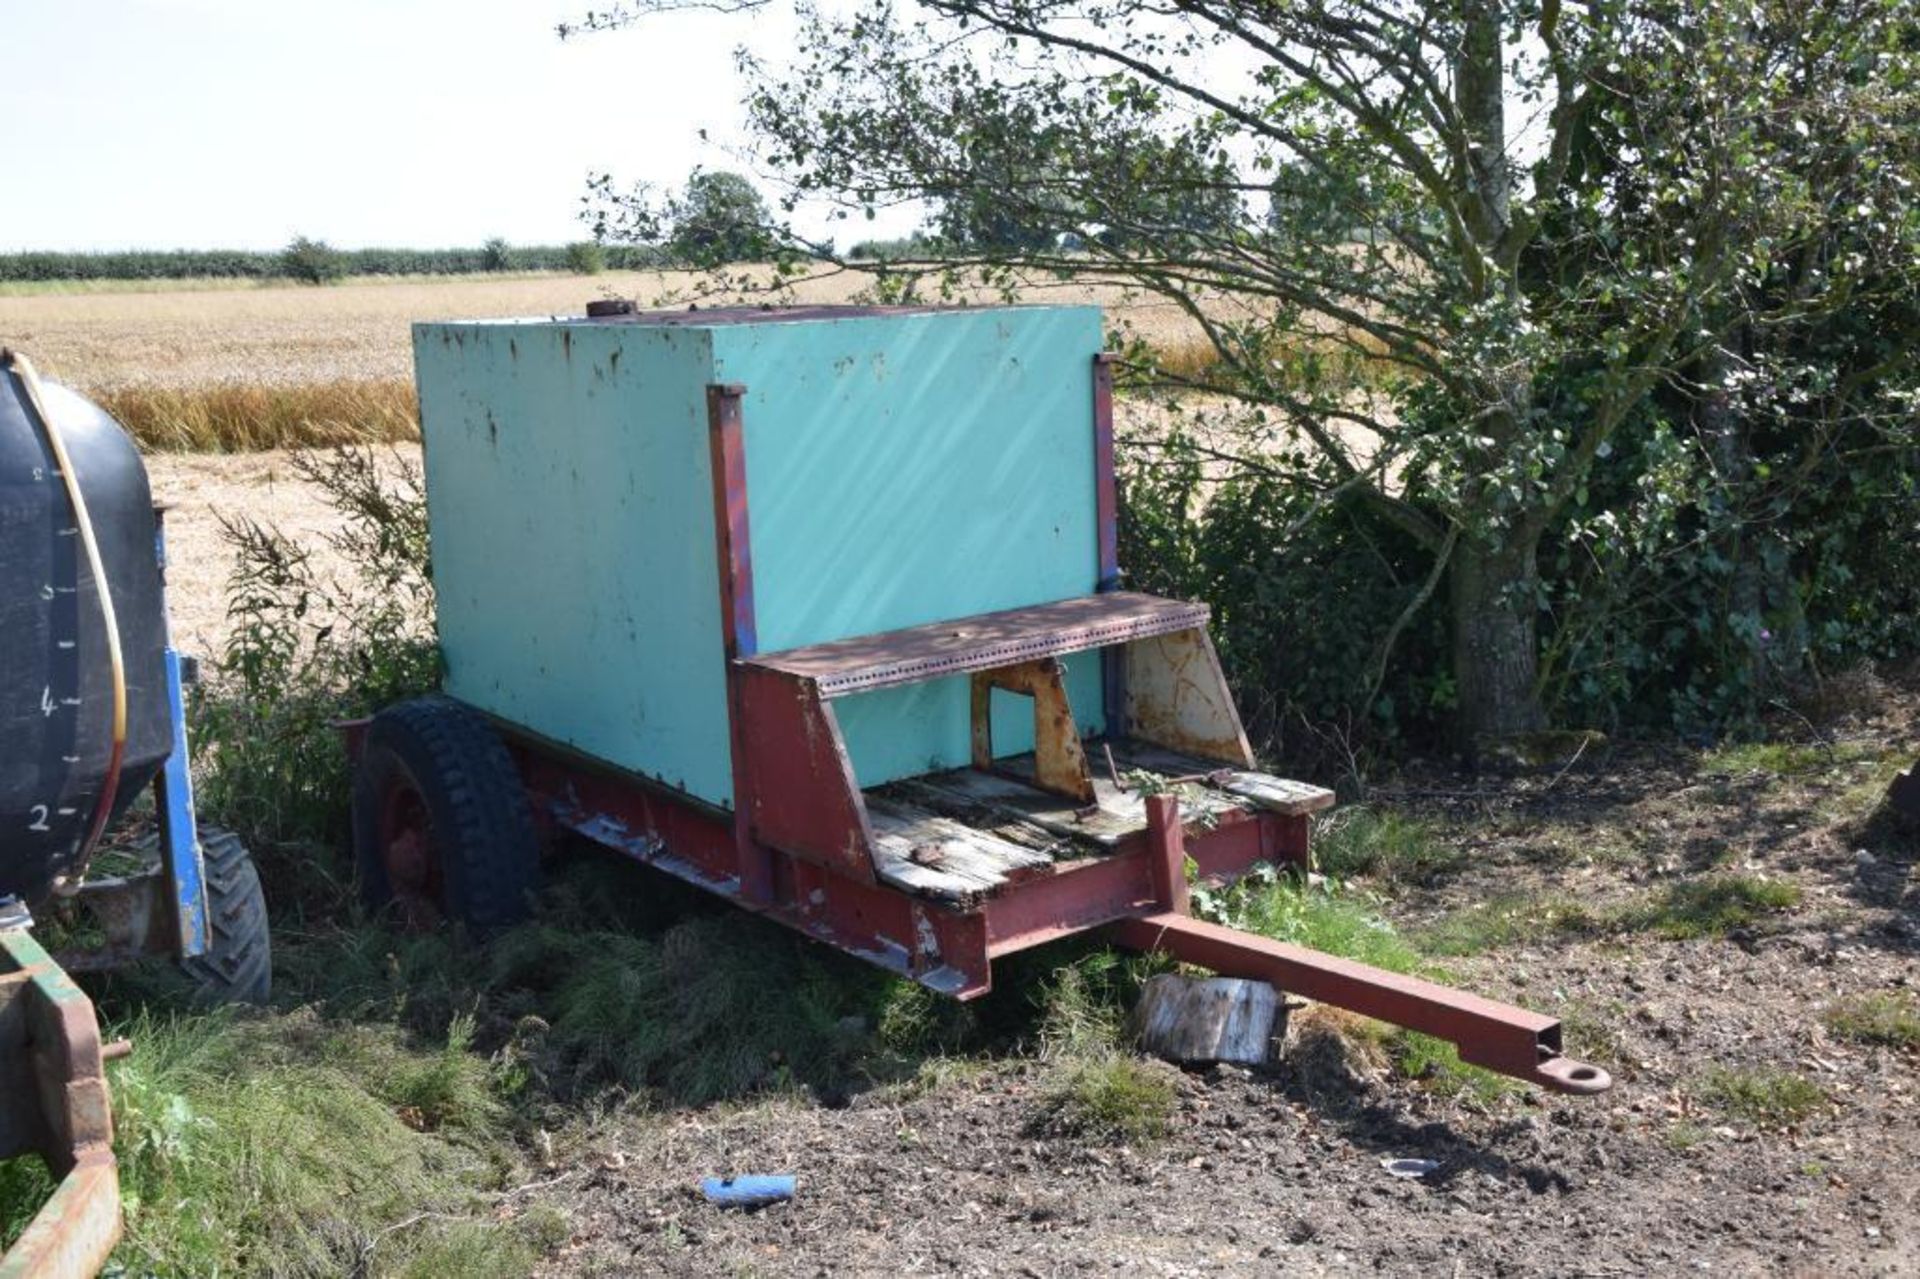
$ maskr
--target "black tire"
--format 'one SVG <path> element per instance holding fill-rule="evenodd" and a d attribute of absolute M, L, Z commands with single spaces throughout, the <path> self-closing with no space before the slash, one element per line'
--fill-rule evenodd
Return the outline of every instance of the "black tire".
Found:
<path fill-rule="evenodd" d="M 500 737 L 483 717 L 453 699 L 436 696 L 402 702 L 378 712 L 368 730 L 355 773 L 353 792 L 353 837 L 363 899 L 371 909 L 393 912 L 408 926 L 423 928 L 451 919 L 485 934 L 527 918 L 539 877 L 539 847 L 531 809 L 519 772 Z"/>
<path fill-rule="evenodd" d="M 211 938 L 210 950 L 199 956 L 182 959 L 179 966 L 194 984 L 198 998 L 209 1003 L 265 1003 L 271 994 L 271 944 L 266 902 L 257 867 L 237 835 L 217 828 L 201 827 L 200 838 Z"/>

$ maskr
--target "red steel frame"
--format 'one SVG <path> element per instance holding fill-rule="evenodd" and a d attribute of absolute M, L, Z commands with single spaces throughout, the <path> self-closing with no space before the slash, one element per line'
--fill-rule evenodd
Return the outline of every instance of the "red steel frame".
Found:
<path fill-rule="evenodd" d="M 1187 912 L 1187 861 L 1206 882 L 1227 882 L 1262 861 L 1309 869 L 1309 815 L 1260 809 L 1225 812 L 1201 828 L 1184 828 L 1171 796 L 1150 797 L 1147 825 L 1102 857 L 1053 864 L 968 903 L 949 906 L 877 882 L 866 815 L 839 735 L 824 707 L 832 675 L 757 651 L 740 385 L 708 388 L 718 592 L 728 661 L 734 800 L 730 813 L 503 724 L 537 810 L 547 822 L 604 844 L 819 939 L 964 1000 L 989 990 L 993 958 L 1099 927 L 1117 944 L 1170 955 L 1230 975 L 1264 978 L 1285 990 L 1452 1040 L 1465 1059 L 1560 1091 L 1591 1093 L 1610 1086 L 1605 1072 L 1561 1056 L 1558 1021 L 1472 995 L 1195 920 Z M 1112 593 L 1118 586 L 1110 356 L 1093 362 L 1099 588 Z M 876 650 L 854 678 L 885 681 L 928 677 L 927 642 L 900 651 Z M 1125 710 L 1123 663 L 1107 660 L 1104 695 L 1110 727 Z M 1060 651 L 1095 646 L 1047 634 Z"/>

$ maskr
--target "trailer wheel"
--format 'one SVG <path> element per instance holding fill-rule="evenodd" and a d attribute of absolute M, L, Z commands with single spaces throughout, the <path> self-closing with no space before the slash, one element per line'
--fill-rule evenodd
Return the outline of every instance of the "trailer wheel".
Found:
<path fill-rule="evenodd" d="M 210 948 L 205 954 L 180 960 L 180 966 L 195 985 L 198 997 L 209 1003 L 265 1003 L 271 990 L 271 943 L 265 897 L 256 865 L 237 835 L 214 827 L 201 827 L 200 836 L 210 932 Z"/>
<path fill-rule="evenodd" d="M 369 726 L 356 771 L 353 792 L 353 836 L 363 897 L 369 908 L 392 912 L 406 928 L 425 930 L 452 919 L 484 933 L 525 919 L 538 878 L 538 846 L 531 811 L 520 775 L 502 740 L 483 717 L 452 699 L 433 695 L 382 709 Z"/>

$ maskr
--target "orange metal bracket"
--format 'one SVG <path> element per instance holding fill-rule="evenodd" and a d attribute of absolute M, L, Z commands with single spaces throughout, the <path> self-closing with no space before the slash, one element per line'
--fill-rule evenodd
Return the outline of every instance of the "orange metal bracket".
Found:
<path fill-rule="evenodd" d="M 996 688 L 1030 697 L 1033 705 L 1035 769 L 1031 784 L 1088 806 L 1097 801 L 1080 735 L 1064 684 L 1064 669 L 1058 658 L 1044 658 L 973 673 L 971 688 L 972 766 L 979 771 L 993 771 L 995 756 L 992 741 L 991 693 Z"/>

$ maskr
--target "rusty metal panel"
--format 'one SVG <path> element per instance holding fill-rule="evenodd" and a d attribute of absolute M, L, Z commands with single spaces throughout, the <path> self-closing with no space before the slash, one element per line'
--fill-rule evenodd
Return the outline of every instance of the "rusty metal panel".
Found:
<path fill-rule="evenodd" d="M 1087 649 L 1204 627 L 1208 616 L 1207 606 L 1131 592 L 1111 592 L 984 614 L 758 655 L 752 664 L 815 680 L 823 697 L 835 697 L 1082 651 Z"/>
<path fill-rule="evenodd" d="M 1126 646 L 1126 720 L 1132 737 L 1172 750 L 1250 770 L 1256 764 L 1216 653 L 1203 626 L 1136 639 Z"/>
<path fill-rule="evenodd" d="M 158 954 L 178 955 L 179 935 L 174 925 L 175 912 L 166 872 L 156 869 L 139 875 L 88 880 L 63 904 L 65 910 L 93 925 L 100 935 L 100 941 L 60 953 L 58 963 L 71 972 L 106 971 Z"/>
<path fill-rule="evenodd" d="M 1155 900 L 1161 909 L 1183 915 L 1189 911 L 1189 891 L 1185 876 L 1187 853 L 1177 797 L 1169 792 L 1146 797 L 1147 841 L 1146 858 L 1154 889 Z"/>
<path fill-rule="evenodd" d="M 753 584 L 750 528 L 741 403 L 745 388 L 735 384 L 717 384 L 707 387 L 710 464 L 723 639 L 728 660 L 754 655 L 758 647 Z"/>
<path fill-rule="evenodd" d="M 0 1279 L 89 1279 L 98 1274 L 120 1237 L 122 1224 L 116 1162 L 109 1150 L 93 1150 L 82 1156 L 64 1176 L 55 1191 L 0 1261 Z"/>
<path fill-rule="evenodd" d="M 806 681 L 742 663 L 734 668 L 743 806 L 748 816 L 752 839 L 782 851 L 813 860 L 859 882 L 874 883 L 873 838 L 858 785 L 832 710 Z"/>
<path fill-rule="evenodd" d="M 40 1155 L 61 1184 L 0 1262 L 0 1279 L 77 1279 L 95 1274 L 119 1238 L 121 1224 L 110 1107 L 97 1022 L 90 1001 L 23 928 L 0 928 L 0 1085 L 0 1159 L 31 1151 Z"/>
<path fill-rule="evenodd" d="M 991 977 L 984 915 L 918 900 L 894 888 L 865 883 L 816 863 L 774 852 L 771 895 L 760 901 L 742 893 L 731 814 L 650 782 L 621 775 L 523 737 L 512 743 L 536 809 L 546 820 L 874 964 L 917 980 L 935 991 L 967 1000 L 990 990 Z"/>

